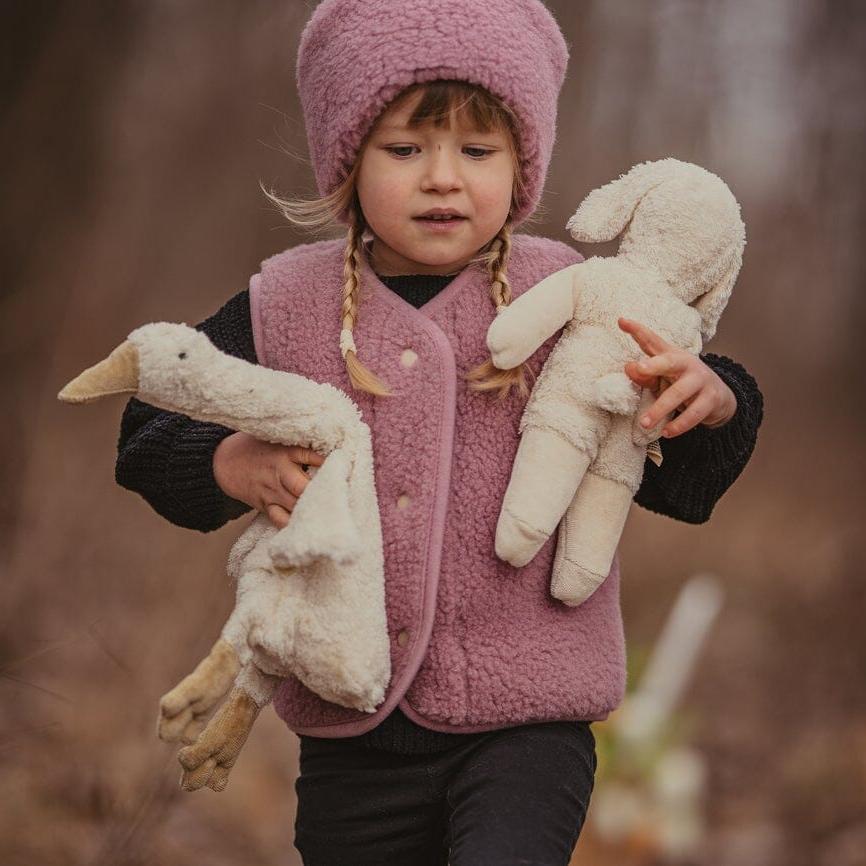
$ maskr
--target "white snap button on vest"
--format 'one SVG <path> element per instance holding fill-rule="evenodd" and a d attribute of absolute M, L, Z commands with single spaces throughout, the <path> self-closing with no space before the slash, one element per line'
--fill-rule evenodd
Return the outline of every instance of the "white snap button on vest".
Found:
<path fill-rule="evenodd" d="M 411 349 L 406 348 L 401 354 L 400 359 L 401 364 L 405 367 L 409 367 L 415 364 L 419 356 Z"/>
<path fill-rule="evenodd" d="M 398 508 L 403 509 L 409 506 L 410 498 L 407 494 L 403 494 L 398 497 L 396 504 Z"/>
<path fill-rule="evenodd" d="M 397 641 L 400 646 L 404 646 L 408 643 L 409 637 L 408 630 L 402 629 L 397 636 Z"/>

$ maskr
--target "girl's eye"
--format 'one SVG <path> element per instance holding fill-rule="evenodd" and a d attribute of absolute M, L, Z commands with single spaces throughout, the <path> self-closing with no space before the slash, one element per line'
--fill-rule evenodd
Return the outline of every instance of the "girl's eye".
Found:
<path fill-rule="evenodd" d="M 392 153 L 397 157 L 403 159 L 408 158 L 412 154 L 397 152 L 400 151 L 412 151 L 416 146 L 408 146 L 390 146 L 385 149 Z M 490 150 L 478 147 L 467 147 L 463 149 L 468 152 L 473 151 L 469 154 L 473 159 L 480 160 L 493 152 Z"/>

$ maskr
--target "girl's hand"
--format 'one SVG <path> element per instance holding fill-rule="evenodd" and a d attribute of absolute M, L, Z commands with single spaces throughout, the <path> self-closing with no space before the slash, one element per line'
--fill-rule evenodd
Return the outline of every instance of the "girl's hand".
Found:
<path fill-rule="evenodd" d="M 262 441 L 244 432 L 237 432 L 221 440 L 214 454 L 213 463 L 214 477 L 219 487 L 228 495 L 266 514 L 276 527 L 281 528 L 287 524 L 296 502 L 311 479 L 302 467 L 323 465 L 324 457 L 313 450 L 297 446 L 289 446 Z"/>
<path fill-rule="evenodd" d="M 695 354 L 671 345 L 646 326 L 636 321 L 620 317 L 618 323 L 621 329 L 630 334 L 649 357 L 637 362 L 627 362 L 624 371 L 637 385 L 651 389 L 657 399 L 640 420 L 641 428 L 649 429 L 676 408 L 680 413 L 663 428 L 662 436 L 669 438 L 682 434 L 699 423 L 711 428 L 721 426 L 732 418 L 737 408 L 736 396 L 723 380 Z"/>

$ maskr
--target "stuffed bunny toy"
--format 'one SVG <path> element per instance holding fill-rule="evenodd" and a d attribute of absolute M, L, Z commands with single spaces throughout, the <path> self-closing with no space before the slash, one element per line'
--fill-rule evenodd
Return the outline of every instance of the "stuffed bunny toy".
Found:
<path fill-rule="evenodd" d="M 236 605 L 208 656 L 160 702 L 158 734 L 163 740 L 188 743 L 178 756 L 184 770 L 180 787 L 193 791 L 206 784 L 218 792 L 225 788 L 230 770 L 260 710 L 271 701 L 280 678 L 293 675 L 326 700 L 372 713 L 383 700 L 391 673 L 385 602 L 383 545 L 375 486 L 371 434 L 356 405 L 340 389 L 287 372 L 258 366 L 219 351 L 204 334 L 184 324 L 158 322 L 139 327 L 103 361 L 84 371 L 60 391 L 59 399 L 78 404 L 114 394 L 135 394 L 153 405 L 247 433 L 266 441 L 308 447 L 326 456 L 321 466 L 309 469 L 311 478 L 284 528 L 276 529 L 265 514 L 258 514 L 234 544 L 229 555 L 228 575 L 237 581 Z M 205 727 L 202 720 L 234 684 L 228 699 Z"/>
<path fill-rule="evenodd" d="M 652 393 L 635 385 L 624 372 L 625 363 L 642 357 L 632 337 L 618 328 L 618 316 L 640 321 L 674 345 L 697 355 L 713 336 L 741 266 L 746 234 L 738 203 L 722 179 L 696 165 L 670 158 L 641 164 L 588 195 L 565 226 L 576 240 L 601 243 L 622 236 L 616 257 L 594 257 L 548 276 L 501 310 L 488 329 L 487 342 L 494 365 L 502 369 L 517 367 L 559 328 L 565 328 L 540 373 L 520 420 L 521 439 L 500 513 L 495 540 L 496 555 L 515 566 L 525 565 L 559 526 L 550 594 L 573 607 L 585 601 L 608 575 L 634 494 L 640 486 L 649 443 L 654 443 L 673 412 L 645 432 L 636 420 L 654 400 Z"/>

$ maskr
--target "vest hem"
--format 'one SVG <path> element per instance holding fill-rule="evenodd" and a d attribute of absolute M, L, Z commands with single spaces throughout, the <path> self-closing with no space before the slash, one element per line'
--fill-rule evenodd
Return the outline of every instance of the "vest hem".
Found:
<path fill-rule="evenodd" d="M 608 719 L 609 711 L 587 716 L 580 719 L 532 719 L 502 723 L 496 722 L 488 723 L 456 725 L 430 720 L 419 713 L 403 695 L 395 702 L 387 701 L 367 718 L 346 722 L 336 722 L 322 725 L 302 726 L 295 726 L 285 719 L 281 719 L 291 731 L 299 736 L 308 736 L 337 739 L 357 736 L 368 733 L 379 724 L 398 706 L 411 721 L 429 730 L 441 733 L 469 734 L 486 732 L 552 721 L 575 721 L 600 722 Z"/>
<path fill-rule="evenodd" d="M 472 725 L 458 725 L 442 722 L 437 722 L 426 718 L 415 709 L 404 696 L 399 703 L 399 707 L 410 720 L 428 729 L 442 733 L 477 733 L 494 730 L 501 730 L 507 728 L 553 720 L 547 719 L 530 720 L 504 723 L 484 723 Z M 606 712 L 600 715 L 590 716 L 583 719 L 575 719 L 572 721 L 603 721 L 610 714 Z"/>

